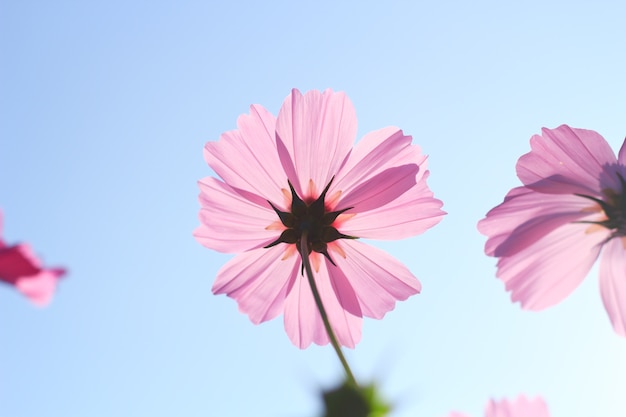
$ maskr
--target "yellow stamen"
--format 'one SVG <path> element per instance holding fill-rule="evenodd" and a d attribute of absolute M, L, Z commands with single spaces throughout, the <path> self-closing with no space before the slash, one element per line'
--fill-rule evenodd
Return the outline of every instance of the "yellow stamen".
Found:
<path fill-rule="evenodd" d="M 346 254 L 342 247 L 338 244 L 334 242 L 332 242 L 328 244 L 328 249 L 333 251 L 340 255 L 342 258 L 346 259 Z"/>
<path fill-rule="evenodd" d="M 589 234 L 603 230 L 607 230 L 602 226 L 597 224 L 592 224 L 585 230 L 585 234 Z"/>
<path fill-rule="evenodd" d="M 315 271 L 315 272 L 319 272 L 319 270 L 321 262 L 321 256 L 319 253 L 315 252 L 311 252 L 310 257 L 311 262 L 312 266 Z"/>
<path fill-rule="evenodd" d="M 337 228 L 339 227 L 348 220 L 357 215 L 356 213 L 342 213 L 337 217 L 333 223 L 333 227 Z"/>
<path fill-rule="evenodd" d="M 296 252 L 297 254 L 297 249 L 295 244 L 290 244 L 292 245 L 288 245 L 282 258 L 281 259 L 281 260 L 285 260 L 289 258 L 295 254 Z"/>
<path fill-rule="evenodd" d="M 292 198 L 291 193 L 288 189 L 284 188 L 281 188 L 281 191 L 283 195 L 284 199 L 285 207 L 290 207 L 292 202 Z"/>
<path fill-rule="evenodd" d="M 318 193 L 316 185 L 312 179 L 309 179 L 308 185 L 307 196 L 307 197 L 312 198 L 314 199 L 318 197 Z"/>
<path fill-rule="evenodd" d="M 328 206 L 333 208 L 335 207 L 337 202 L 342 194 L 342 190 L 338 190 L 331 195 L 330 198 L 327 198 L 326 202 Z"/>
<path fill-rule="evenodd" d="M 596 212 L 601 212 L 602 210 L 602 208 L 597 204 L 593 204 L 593 205 L 585 207 L 579 211 L 587 213 L 588 211 L 589 213 Z"/>
<path fill-rule="evenodd" d="M 281 231 L 286 229 L 286 227 L 284 226 L 280 220 L 278 220 L 271 223 L 271 224 L 265 227 L 265 230 L 277 230 Z"/>

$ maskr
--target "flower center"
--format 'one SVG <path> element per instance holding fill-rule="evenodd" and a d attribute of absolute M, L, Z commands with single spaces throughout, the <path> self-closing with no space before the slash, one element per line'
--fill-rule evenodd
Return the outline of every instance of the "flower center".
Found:
<path fill-rule="evenodd" d="M 340 233 L 333 225 L 339 215 L 353 207 L 346 208 L 338 211 L 327 211 L 325 204 L 326 194 L 334 178 L 334 176 L 317 199 L 308 204 L 298 196 L 292 184 L 288 181 L 292 196 L 291 208 L 289 212 L 279 210 L 272 202 L 268 202 L 274 210 L 282 223 L 286 228 L 276 240 L 264 247 L 267 249 L 280 243 L 295 244 L 299 253 L 302 253 L 301 244 L 302 234 L 306 231 L 307 241 L 307 255 L 313 251 L 323 254 L 334 266 L 335 264 L 328 253 L 328 243 L 340 239 L 357 239 L 354 237 Z"/>
<path fill-rule="evenodd" d="M 586 195 L 576 194 L 577 195 L 589 199 L 597 203 L 601 208 L 606 216 L 606 220 L 585 222 L 599 225 L 613 231 L 609 239 L 616 237 L 622 237 L 626 236 L 626 181 L 618 171 L 617 175 L 621 185 L 621 191 L 619 192 L 609 188 L 602 191 L 606 198 L 602 199 Z"/>

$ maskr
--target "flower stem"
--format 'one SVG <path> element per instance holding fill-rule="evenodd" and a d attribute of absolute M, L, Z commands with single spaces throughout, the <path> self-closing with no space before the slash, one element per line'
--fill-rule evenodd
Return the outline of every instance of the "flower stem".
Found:
<path fill-rule="evenodd" d="M 354 376 L 348 364 L 338 343 L 329 321 L 328 316 L 324 307 L 313 276 L 313 273 L 309 258 L 308 249 L 307 231 L 303 230 L 301 237 L 300 246 L 302 260 L 313 295 L 314 299 L 319 311 L 331 343 L 346 373 L 347 381 L 357 387 L 358 385 Z"/>

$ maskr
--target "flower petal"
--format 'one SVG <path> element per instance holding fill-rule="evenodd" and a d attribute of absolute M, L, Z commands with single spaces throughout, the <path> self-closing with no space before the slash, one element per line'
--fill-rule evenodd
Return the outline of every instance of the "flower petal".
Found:
<path fill-rule="evenodd" d="M 580 220 L 589 215 L 594 215 L 589 208 L 595 208 L 596 204 L 589 200 L 579 196 L 572 195 L 550 194 L 540 193 L 526 187 L 518 187 L 508 193 L 503 203 L 488 212 L 485 218 L 478 223 L 478 230 L 489 237 L 485 247 L 486 254 L 492 256 L 510 256 L 532 244 L 553 230 L 567 223 Z"/>
<path fill-rule="evenodd" d="M 487 404 L 485 411 L 485 417 L 549 417 L 549 413 L 547 405 L 544 400 L 540 397 L 530 400 L 521 394 L 516 400 L 512 401 L 504 399 L 499 402 L 492 400 Z"/>
<path fill-rule="evenodd" d="M 599 181 L 601 174 L 605 168 L 616 163 L 615 154 L 603 137 L 595 131 L 571 128 L 565 124 L 555 129 L 542 129 L 542 135 L 534 135 L 531 139 L 531 152 L 522 156 L 517 163 L 517 175 L 525 185 L 537 191 L 556 194 L 568 194 L 577 193 L 589 195 L 596 195 L 602 188 Z"/>
<path fill-rule="evenodd" d="M 36 275 L 41 271 L 39 260 L 35 257 L 28 244 L 17 244 L 0 250 L 0 280 L 13 285 L 16 284 L 20 277 Z"/>
<path fill-rule="evenodd" d="M 251 321 L 256 324 L 275 318 L 282 312 L 286 297 L 297 278 L 299 265 L 298 258 L 293 256 L 283 260 L 282 256 L 285 251 L 285 245 L 280 245 L 266 249 L 261 248 L 238 255 L 223 266 L 218 273 L 212 289 L 214 294 L 224 294 L 236 300 L 240 311 L 248 315 Z"/>
<path fill-rule="evenodd" d="M 350 280 L 342 269 L 334 265 L 327 263 L 327 269 L 330 277 L 330 281 L 334 292 L 342 308 L 354 316 L 358 317 L 362 317 L 363 315 L 359 300 L 351 283 Z"/>
<path fill-rule="evenodd" d="M 287 175 L 281 167 L 280 161 L 276 150 L 275 129 L 276 122 L 274 116 L 261 106 L 253 105 L 250 109 L 250 115 L 241 115 L 238 120 L 238 129 L 222 134 L 219 141 L 206 143 L 204 150 L 204 157 L 209 166 L 230 186 L 256 194 L 277 204 L 282 203 L 282 197 L 281 188 L 287 188 Z"/>
<path fill-rule="evenodd" d="M 428 176 L 426 155 L 422 155 L 419 147 L 411 144 L 411 136 L 405 136 L 399 128 L 388 127 L 367 134 L 358 142 L 339 175 L 338 181 L 331 186 L 330 195 L 340 189 L 343 195 L 338 204 L 342 207 L 351 207 L 351 193 L 358 187 L 367 188 L 362 184 L 385 171 L 402 165 L 417 164 L 419 168 L 415 178 L 416 184 L 402 194 L 400 189 L 396 194 L 385 199 L 375 198 L 371 200 L 379 206 L 366 211 L 366 206 L 360 204 L 348 212 L 358 215 L 348 218 L 342 226 L 342 232 L 354 236 L 382 239 L 400 239 L 421 233 L 440 221 L 445 212 L 441 211 L 442 202 L 434 198 L 426 183 Z"/>
<path fill-rule="evenodd" d="M 14 286 L 27 297 L 30 301 L 39 306 L 44 306 L 49 303 L 54 293 L 57 281 L 65 275 L 66 271 L 61 268 L 42 269 L 40 261 L 33 252 L 29 245 L 25 244 L 21 244 L 9 247 L 3 247 L 0 251 L 0 280 Z"/>
<path fill-rule="evenodd" d="M 422 233 L 439 222 L 446 213 L 440 209 L 443 203 L 434 197 L 427 185 L 428 171 L 425 171 L 423 176 L 419 179 L 417 184 L 399 197 L 387 204 L 372 210 L 360 213 L 353 217 L 349 217 L 340 225 L 339 229 L 342 233 L 352 236 L 375 239 L 386 239 L 395 240 L 417 235 Z"/>
<path fill-rule="evenodd" d="M 195 230 L 193 234 L 197 241 L 205 246 L 218 251 L 228 253 L 234 253 L 264 246 L 273 241 L 280 235 L 280 231 L 267 229 L 268 226 L 277 220 L 277 216 L 268 203 L 251 194 L 245 194 L 214 178 L 208 177 L 199 181 L 200 193 L 199 199 L 202 207 L 199 214 L 201 225 Z"/>
<path fill-rule="evenodd" d="M 626 166 L 626 137 L 620 148 L 618 155 L 618 159 L 619 163 L 623 166 Z"/>
<path fill-rule="evenodd" d="M 58 268 L 56 269 L 42 270 L 35 275 L 22 277 L 17 280 L 16 285 L 17 289 L 25 295 L 31 302 L 40 307 L 46 306 L 51 300 L 56 288 L 57 282 L 65 275 L 66 271 L 63 269 Z"/>
<path fill-rule="evenodd" d="M 541 310 L 556 304 L 568 296 L 580 283 L 584 279 L 599 253 L 602 243 L 608 236 L 608 232 L 605 228 L 587 234 L 588 224 L 570 223 L 557 228 L 526 248 L 515 253 L 515 255 L 499 258 L 497 277 L 505 282 L 507 290 L 512 291 L 512 301 L 520 301 L 524 309 L 535 310 Z"/>
<path fill-rule="evenodd" d="M 625 238 L 614 238 L 603 247 L 600 268 L 600 287 L 603 303 L 616 333 L 626 337 L 626 259 Z"/>
<path fill-rule="evenodd" d="M 311 289 L 306 277 L 300 275 L 295 280 L 293 287 L 288 296 L 285 304 L 284 319 L 285 329 L 292 342 L 301 349 L 308 347 L 311 343 L 322 345 L 329 343 L 329 339 L 313 297 Z M 321 264 L 318 272 L 313 275 L 329 320 L 340 345 L 352 348 L 360 341 L 361 335 L 362 318 L 354 315 L 344 309 L 337 297 L 336 291 L 341 294 L 340 289 L 336 290 L 332 286 L 328 268 L 334 268 L 325 260 Z"/>
<path fill-rule="evenodd" d="M 419 293 L 421 289 L 421 284 L 413 274 L 401 263 L 383 251 L 357 241 L 345 241 L 336 242 L 345 253 L 346 257 L 336 256 L 334 260 L 338 267 L 329 266 L 331 273 L 331 277 L 342 275 L 348 278 L 353 289 L 359 301 L 363 315 L 379 319 L 383 317 L 387 312 L 394 309 L 396 301 L 406 300 L 409 296 Z"/>
<path fill-rule="evenodd" d="M 349 214 L 360 213 L 379 208 L 393 201 L 416 185 L 416 176 L 420 167 L 414 164 L 400 166 L 389 168 L 383 171 L 357 186 L 350 192 L 345 195 L 337 204 L 337 209 L 342 209 L 351 207 Z"/>
<path fill-rule="evenodd" d="M 343 167 L 342 167 L 329 191 L 330 196 L 338 189 L 345 195 L 367 180 L 387 169 L 408 164 L 416 164 L 426 170 L 426 156 L 421 154 L 420 148 L 411 144 L 412 136 L 405 136 L 401 130 L 395 127 L 388 127 L 367 134 L 356 144 Z"/>
<path fill-rule="evenodd" d="M 352 104 L 343 92 L 334 93 L 330 88 L 322 93 L 314 90 L 302 95 L 297 89 L 293 89 L 291 95 L 286 98 L 278 114 L 276 129 L 280 158 L 284 169 L 301 198 L 312 197 L 305 194 L 311 179 L 321 190 L 340 169 L 350 151 L 356 136 L 357 123 L 356 114 Z"/>

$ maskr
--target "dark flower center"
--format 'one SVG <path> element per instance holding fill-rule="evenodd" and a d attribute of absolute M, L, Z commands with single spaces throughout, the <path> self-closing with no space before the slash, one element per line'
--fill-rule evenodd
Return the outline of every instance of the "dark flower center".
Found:
<path fill-rule="evenodd" d="M 279 210 L 272 202 L 268 202 L 274 210 L 282 223 L 286 228 L 276 240 L 264 247 L 267 249 L 280 243 L 295 244 L 299 253 L 302 253 L 301 242 L 303 235 L 306 231 L 307 243 L 307 255 L 314 251 L 323 254 L 334 266 L 335 264 L 328 253 L 328 243 L 340 239 L 357 239 L 341 233 L 332 225 L 339 215 L 353 207 L 346 208 L 338 211 L 326 211 L 325 200 L 326 194 L 334 178 L 334 176 L 317 199 L 308 204 L 298 196 L 292 184 L 288 181 L 292 196 L 291 211 L 287 212 Z"/>
<path fill-rule="evenodd" d="M 596 224 L 613 231 L 609 239 L 616 237 L 622 237 L 626 236 L 626 181 L 618 171 L 617 175 L 621 185 L 621 191 L 617 192 L 610 188 L 602 191 L 607 198 L 601 199 L 589 195 L 576 194 L 576 195 L 589 199 L 597 203 L 602 209 L 607 218 L 607 220 L 582 222 Z"/>

